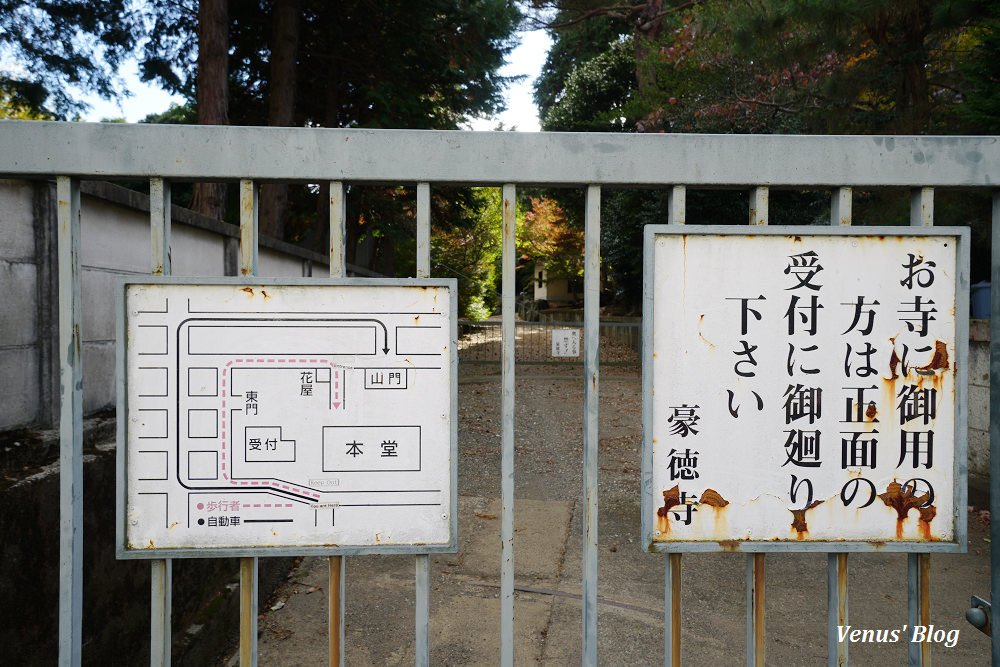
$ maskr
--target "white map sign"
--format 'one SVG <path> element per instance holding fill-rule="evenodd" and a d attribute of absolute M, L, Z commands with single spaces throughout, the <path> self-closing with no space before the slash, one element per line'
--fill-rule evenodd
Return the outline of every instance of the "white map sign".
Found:
<path fill-rule="evenodd" d="M 279 548 L 322 548 L 324 552 L 441 551 L 455 546 L 455 293 L 451 280 L 285 284 L 198 284 L 170 281 L 122 284 L 119 361 L 125 379 L 120 416 L 120 454 L 124 456 L 120 556 L 204 555 L 204 549 L 248 551 Z"/>
<path fill-rule="evenodd" d="M 827 551 L 881 548 L 918 551 L 954 549 L 964 541 L 968 268 L 968 229 L 915 230 L 892 228 L 857 228 L 852 230 L 695 228 L 658 227 L 647 231 L 645 379 L 644 537 L 650 550 L 685 550 L 698 541 L 713 549 L 770 549 L 818 543 Z"/>

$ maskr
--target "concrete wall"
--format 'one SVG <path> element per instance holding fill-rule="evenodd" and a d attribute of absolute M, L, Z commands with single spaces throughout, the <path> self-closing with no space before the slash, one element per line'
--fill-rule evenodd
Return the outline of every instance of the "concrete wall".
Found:
<path fill-rule="evenodd" d="M 972 320 L 970 327 L 969 366 L 969 411 L 968 426 L 969 454 L 968 458 L 969 472 L 970 503 L 982 506 L 988 506 L 990 447 L 989 435 L 990 423 L 990 379 L 989 375 L 990 357 L 990 320 Z"/>
<path fill-rule="evenodd" d="M 54 264 L 54 227 L 36 227 L 32 221 L 55 212 L 45 209 L 50 203 L 37 186 L 26 182 L 1 180 L 0 185 L 0 292 L 3 296 L 0 314 L 0 375 L 5 379 L 0 385 L 0 429 L 15 425 L 52 421 L 53 385 L 51 356 L 56 350 L 41 332 L 52 326 L 52 311 L 42 297 L 55 286 Z"/>
<path fill-rule="evenodd" d="M 58 295 L 56 255 L 56 197 L 54 183 L 4 180 L 0 181 L 0 295 L 0 377 L 0 431 L 21 427 L 46 428 L 55 426 L 58 413 Z M 112 407 L 115 401 L 115 324 L 114 287 L 119 275 L 147 275 L 151 269 L 148 197 L 107 183 L 84 182 L 81 189 L 81 291 L 85 414 Z M 174 206 L 172 213 L 172 269 L 175 276 L 215 276 L 238 275 L 238 228 Z M 297 277 L 328 274 L 327 257 L 276 241 L 262 238 L 258 255 L 261 277 Z"/>

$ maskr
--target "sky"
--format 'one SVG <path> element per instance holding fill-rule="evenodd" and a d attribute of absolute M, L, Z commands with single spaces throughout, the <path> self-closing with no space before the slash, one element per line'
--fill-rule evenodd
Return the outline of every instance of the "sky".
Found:
<path fill-rule="evenodd" d="M 499 121 L 507 128 L 515 127 L 520 131 L 539 131 L 537 112 L 532 99 L 532 84 L 540 72 L 551 41 L 547 33 L 541 30 L 520 33 L 521 43 L 508 58 L 508 63 L 500 72 L 507 77 L 525 75 L 525 79 L 509 88 L 506 95 L 508 110 L 495 118 L 477 120 L 471 123 L 469 129 L 482 131 L 495 129 Z M 151 113 L 157 113 L 167 110 L 171 104 L 184 102 L 181 97 L 170 94 L 155 86 L 151 86 L 140 81 L 136 63 L 132 61 L 122 73 L 127 89 L 132 95 L 119 101 L 109 102 L 93 96 L 84 96 L 84 101 L 91 105 L 91 109 L 82 115 L 83 120 L 95 122 L 108 118 L 122 118 L 131 123 L 138 122 Z"/>

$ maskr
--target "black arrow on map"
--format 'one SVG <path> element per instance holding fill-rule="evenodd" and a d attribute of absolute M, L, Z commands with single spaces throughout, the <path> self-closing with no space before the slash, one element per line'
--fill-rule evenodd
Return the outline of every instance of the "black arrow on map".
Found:
<path fill-rule="evenodd" d="M 382 348 L 383 354 L 389 354 L 388 339 L 388 331 L 386 325 L 379 320 L 373 318 L 361 319 L 341 319 L 339 318 L 332 321 L 345 322 L 373 322 L 382 327 L 384 334 L 384 347 Z M 376 336 L 376 347 L 377 345 L 377 334 Z"/>

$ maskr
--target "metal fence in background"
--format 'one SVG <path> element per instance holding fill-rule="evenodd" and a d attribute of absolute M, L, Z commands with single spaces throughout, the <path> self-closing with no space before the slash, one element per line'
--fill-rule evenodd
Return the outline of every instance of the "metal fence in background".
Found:
<path fill-rule="evenodd" d="M 519 322 L 515 323 L 515 339 L 516 361 L 520 364 L 583 364 L 582 345 L 576 356 L 553 356 L 553 334 L 559 330 L 571 329 L 582 332 L 583 322 Z M 459 321 L 459 358 L 462 363 L 500 363 L 502 359 L 502 329 L 500 321 Z M 641 322 L 600 322 L 600 363 L 609 366 L 639 366 L 641 358 Z"/>

